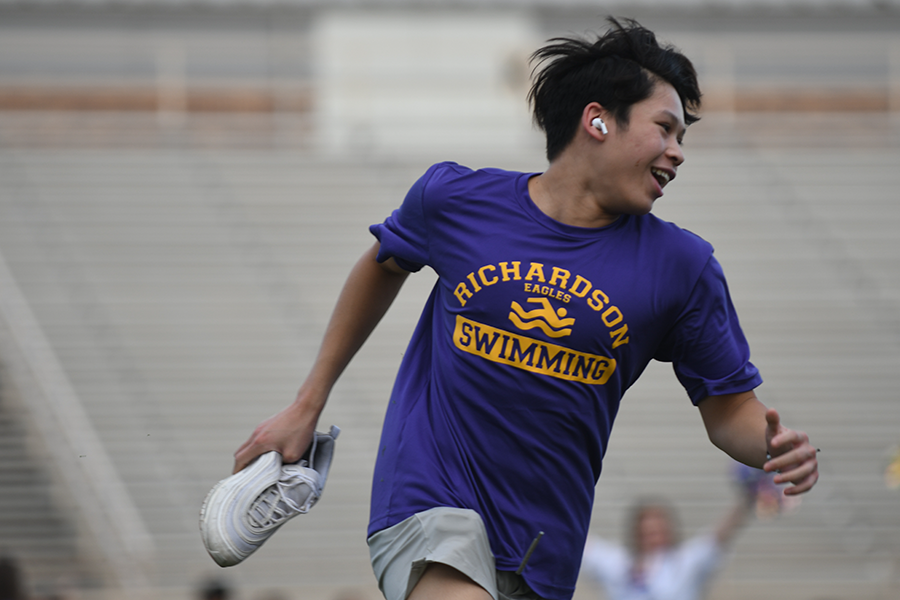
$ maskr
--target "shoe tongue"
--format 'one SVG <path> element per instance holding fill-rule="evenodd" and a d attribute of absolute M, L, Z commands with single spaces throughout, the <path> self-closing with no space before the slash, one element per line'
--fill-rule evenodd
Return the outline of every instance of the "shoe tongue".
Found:
<path fill-rule="evenodd" d="M 278 502 L 278 508 L 286 510 L 296 510 L 296 506 L 302 506 L 314 490 L 307 480 L 298 476 L 303 470 L 307 470 L 306 461 L 302 461 L 294 465 L 285 465 L 282 470 L 282 476 L 279 481 L 282 497 Z M 285 501 L 285 498 L 294 503 L 294 507 L 290 507 Z"/>

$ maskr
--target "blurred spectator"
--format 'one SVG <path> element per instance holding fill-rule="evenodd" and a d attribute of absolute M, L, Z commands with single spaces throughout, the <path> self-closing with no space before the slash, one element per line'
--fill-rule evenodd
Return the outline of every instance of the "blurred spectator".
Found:
<path fill-rule="evenodd" d="M 199 588 L 197 596 L 198 600 L 229 600 L 232 596 L 230 587 L 225 583 L 218 579 L 210 579 Z"/>
<path fill-rule="evenodd" d="M 23 576 L 18 564 L 13 558 L 3 555 L 0 559 L 0 600 L 25 600 L 26 598 Z"/>
<path fill-rule="evenodd" d="M 601 584 L 610 600 L 698 600 L 704 597 L 708 583 L 722 561 L 726 549 L 754 511 L 757 499 L 752 487 L 742 487 L 739 500 L 713 532 L 700 535 L 680 543 L 677 519 L 674 509 L 665 500 L 656 498 L 639 501 L 632 507 L 626 528 L 625 547 L 597 538 L 589 538 L 585 551 L 582 570 L 585 575 Z"/>

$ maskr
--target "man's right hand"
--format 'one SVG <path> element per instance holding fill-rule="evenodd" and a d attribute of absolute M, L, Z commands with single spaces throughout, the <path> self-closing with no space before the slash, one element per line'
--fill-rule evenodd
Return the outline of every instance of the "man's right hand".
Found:
<path fill-rule="evenodd" d="M 248 440 L 238 448 L 234 455 L 235 460 L 233 473 L 239 472 L 260 455 L 273 450 L 281 453 L 284 464 L 298 461 L 312 442 L 317 420 L 308 418 L 298 403 L 295 402 L 258 425 Z"/>

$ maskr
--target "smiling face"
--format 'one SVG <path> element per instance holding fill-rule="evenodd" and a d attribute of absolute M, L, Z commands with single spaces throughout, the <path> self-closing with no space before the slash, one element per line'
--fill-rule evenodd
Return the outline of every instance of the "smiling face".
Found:
<path fill-rule="evenodd" d="M 651 96 L 632 106 L 628 123 L 624 127 L 612 118 L 606 119 L 609 129 L 602 145 L 602 167 L 598 172 L 597 187 L 603 210 L 610 215 L 630 214 L 641 215 L 650 212 L 655 200 L 663 195 L 663 189 L 675 176 L 678 167 L 684 160 L 681 144 L 686 129 L 682 103 L 674 88 L 666 82 L 658 82 Z"/>

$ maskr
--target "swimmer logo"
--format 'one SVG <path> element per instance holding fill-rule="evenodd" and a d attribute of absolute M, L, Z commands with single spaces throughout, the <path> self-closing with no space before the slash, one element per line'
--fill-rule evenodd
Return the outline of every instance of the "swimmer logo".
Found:
<path fill-rule="evenodd" d="M 555 311 L 547 298 L 540 298 L 530 298 L 525 302 L 540 304 L 541 308 L 529 311 L 524 310 L 518 302 L 513 301 L 511 307 L 512 311 L 509 315 L 510 320 L 521 330 L 539 329 L 551 338 L 560 338 L 572 334 L 571 326 L 575 323 L 575 318 L 563 318 L 568 313 L 564 307 Z"/>

